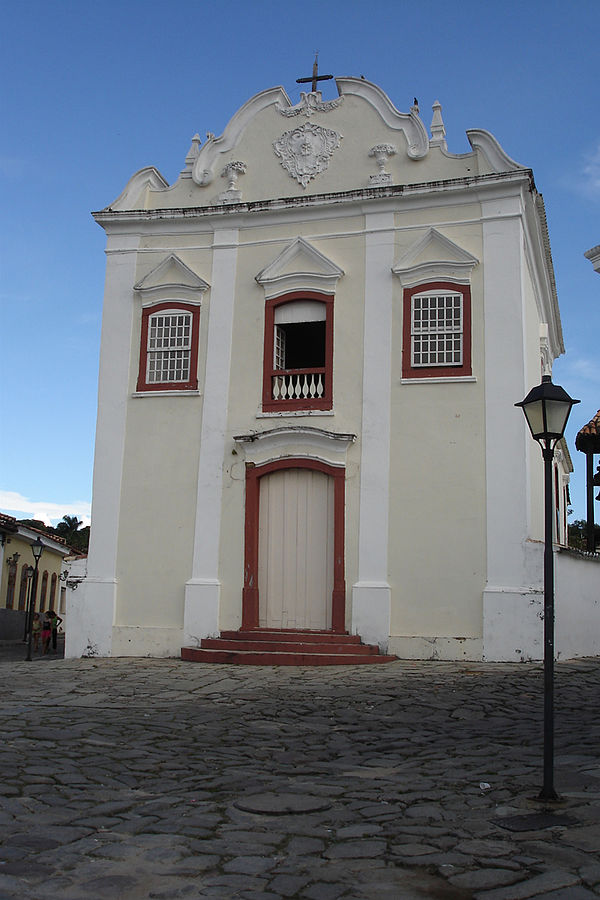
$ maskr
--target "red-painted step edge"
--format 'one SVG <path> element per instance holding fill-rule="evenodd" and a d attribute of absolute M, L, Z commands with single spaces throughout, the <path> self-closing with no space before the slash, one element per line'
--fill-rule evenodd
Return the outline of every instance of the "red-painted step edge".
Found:
<path fill-rule="evenodd" d="M 243 641 L 219 638 L 203 639 L 201 643 L 201 649 L 267 652 L 317 653 L 342 654 L 355 654 L 362 655 L 375 654 L 379 652 L 376 646 L 357 643 L 349 644 L 334 642 L 303 641 L 249 640 Z"/>
<path fill-rule="evenodd" d="M 181 652 L 181 659 L 198 662 L 255 665 L 303 665 L 356 665 L 370 663 L 383 663 L 391 661 L 397 657 L 381 654 L 377 645 L 364 645 L 359 636 L 319 631 L 277 631 L 262 629 L 251 629 L 243 631 L 224 631 L 219 638 L 209 638 L 202 640 L 199 648 L 184 647 Z"/>
<path fill-rule="evenodd" d="M 329 631 L 305 630 L 292 630 L 294 631 L 262 629 L 261 628 L 236 631 L 224 631 L 219 634 L 221 639 L 243 641 L 248 640 L 259 641 L 297 641 L 302 642 L 311 641 L 356 644 L 361 644 L 361 639 L 359 635 L 351 635 L 346 632 L 342 633 L 337 633 Z"/>
<path fill-rule="evenodd" d="M 386 656 L 377 653 L 362 655 L 346 653 L 342 654 L 271 652 L 266 652 L 215 650 L 196 648 L 182 648 L 181 659 L 195 662 L 277 666 L 314 666 L 331 665 L 329 666 L 372 664 L 391 662 L 397 658 L 393 656 Z"/>

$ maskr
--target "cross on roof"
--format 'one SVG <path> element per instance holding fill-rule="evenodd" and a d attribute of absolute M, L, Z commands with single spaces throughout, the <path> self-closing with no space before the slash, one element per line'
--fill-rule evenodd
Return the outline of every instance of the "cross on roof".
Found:
<path fill-rule="evenodd" d="M 313 71 L 311 77 L 296 79 L 296 83 L 306 83 L 311 82 L 311 91 L 314 92 L 317 90 L 317 81 L 331 80 L 334 75 L 318 75 L 318 51 L 315 56 L 315 60 L 313 66 Z"/>

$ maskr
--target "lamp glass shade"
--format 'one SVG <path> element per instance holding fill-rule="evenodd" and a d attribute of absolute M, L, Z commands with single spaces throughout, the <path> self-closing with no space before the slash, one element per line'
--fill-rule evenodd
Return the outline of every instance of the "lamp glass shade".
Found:
<path fill-rule="evenodd" d="M 537 439 L 538 436 L 544 432 L 544 409 L 542 400 L 538 400 L 529 403 L 523 406 L 523 411 L 533 437 Z"/>
<path fill-rule="evenodd" d="M 44 546 L 40 538 L 38 537 L 31 547 L 34 558 L 37 562 L 40 558 L 44 549 Z"/>
<path fill-rule="evenodd" d="M 550 376 L 544 375 L 540 385 L 532 389 L 524 400 L 514 405 L 522 408 L 533 437 L 539 441 L 555 441 L 560 439 L 563 435 L 572 406 L 580 401 L 570 397 L 563 388 L 552 383 Z"/>
<path fill-rule="evenodd" d="M 564 432 L 570 412 L 572 404 L 557 400 L 552 400 L 548 399 L 545 403 L 546 425 L 546 431 L 553 436 L 555 435 L 562 436 Z"/>

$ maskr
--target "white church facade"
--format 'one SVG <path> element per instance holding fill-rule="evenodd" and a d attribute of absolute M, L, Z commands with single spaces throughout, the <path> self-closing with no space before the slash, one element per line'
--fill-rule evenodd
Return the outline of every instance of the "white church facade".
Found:
<path fill-rule="evenodd" d="M 402 114 L 379 87 L 362 79 L 338 78 L 336 100 L 310 90 L 295 105 L 281 87 L 256 94 L 233 116 L 221 137 L 194 138 L 182 172 L 172 186 L 151 166 L 136 173 L 115 202 L 94 216 L 107 233 L 107 266 L 102 335 L 91 538 L 86 577 L 72 596 L 66 654 L 175 656 L 225 632 L 347 633 L 403 658 L 514 660 L 541 656 L 542 458 L 515 406 L 564 350 L 543 202 L 530 170 L 511 159 L 487 130 L 468 130 L 470 152 L 455 154 L 448 150 L 440 104 L 434 103 L 430 135 L 416 105 Z M 566 448 L 556 461 L 557 543 L 566 543 L 566 491 L 570 461 Z"/>

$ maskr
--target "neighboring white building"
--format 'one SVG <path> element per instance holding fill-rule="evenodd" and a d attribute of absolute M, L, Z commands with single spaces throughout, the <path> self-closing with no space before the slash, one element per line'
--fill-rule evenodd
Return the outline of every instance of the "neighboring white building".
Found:
<path fill-rule="evenodd" d="M 600 273 L 600 245 L 596 245 L 596 246 L 585 252 L 584 255 L 587 259 L 589 259 L 593 266 L 595 271 Z"/>
<path fill-rule="evenodd" d="M 67 655 L 174 655 L 204 638 L 239 629 L 347 631 L 404 658 L 511 659 L 543 655 L 540 622 L 543 540 L 542 459 L 517 403 L 564 350 L 544 208 L 530 170 L 511 159 L 487 130 L 468 130 L 471 151 L 454 155 L 447 147 L 440 103 L 434 103 L 430 138 L 416 106 L 401 114 L 379 87 L 359 78 L 338 78 L 339 98 L 325 102 L 318 91 L 303 94 L 295 106 L 280 86 L 255 95 L 234 115 L 221 137 L 194 138 L 180 176 L 171 187 L 153 166 L 137 171 L 115 202 L 94 216 L 107 233 L 107 268 L 102 339 L 91 539 L 86 577 L 69 612 Z M 565 500 L 570 462 L 567 449 L 557 456 L 557 539 L 565 544 Z"/>

